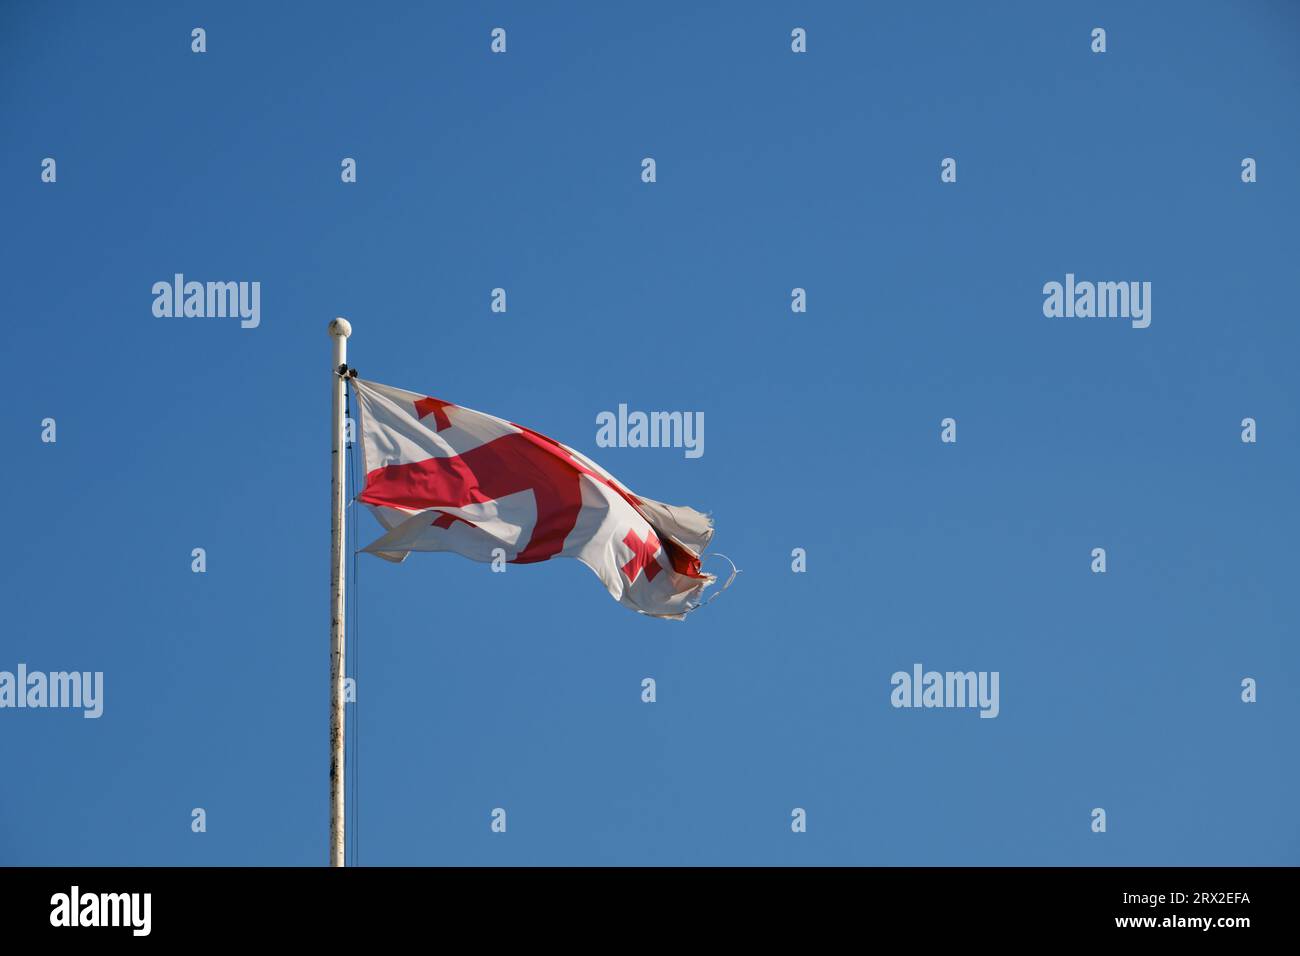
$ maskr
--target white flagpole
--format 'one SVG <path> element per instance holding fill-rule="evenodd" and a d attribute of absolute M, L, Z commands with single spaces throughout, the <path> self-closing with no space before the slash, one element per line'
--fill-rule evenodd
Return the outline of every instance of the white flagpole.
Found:
<path fill-rule="evenodd" d="M 344 591 L 345 543 L 344 509 L 345 505 L 345 412 L 347 340 L 351 333 L 350 323 L 340 316 L 330 323 L 329 332 L 333 340 L 332 501 L 331 604 L 330 803 L 329 866 L 345 866 L 344 817 L 345 770 L 344 755 L 345 736 L 344 730 L 345 595 Z"/>

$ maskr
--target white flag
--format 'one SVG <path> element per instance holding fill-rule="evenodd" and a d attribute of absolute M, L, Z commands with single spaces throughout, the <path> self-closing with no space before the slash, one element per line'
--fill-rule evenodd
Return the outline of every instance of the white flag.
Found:
<path fill-rule="evenodd" d="M 537 432 L 485 414 L 422 395 L 358 379 L 351 379 L 358 401 L 366 485 L 357 499 L 370 507 L 387 532 L 364 550 L 400 562 L 412 551 L 450 551 L 484 563 L 502 555 L 508 562 L 524 564 L 560 557 L 575 557 L 591 568 L 618 602 L 647 615 L 681 620 L 700 603 L 701 594 L 716 578 L 701 570 L 701 556 L 713 533 L 709 517 L 690 508 L 668 505 L 635 495 L 587 457 Z"/>

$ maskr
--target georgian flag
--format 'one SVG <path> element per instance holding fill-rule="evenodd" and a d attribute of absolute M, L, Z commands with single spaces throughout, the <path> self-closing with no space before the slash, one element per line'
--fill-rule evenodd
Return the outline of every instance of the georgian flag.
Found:
<path fill-rule="evenodd" d="M 504 553 L 505 560 L 524 565 L 558 556 L 577 558 L 596 573 L 612 596 L 622 604 L 648 615 L 679 620 L 700 604 L 700 594 L 716 577 L 701 571 L 701 555 L 714 532 L 709 517 L 696 511 L 636 496 L 595 463 L 578 452 L 536 432 L 489 415 L 412 392 L 352 378 L 358 404 L 365 487 L 356 499 L 368 505 L 387 532 L 363 550 L 392 561 L 402 562 L 411 551 L 449 551 L 487 563 Z"/>

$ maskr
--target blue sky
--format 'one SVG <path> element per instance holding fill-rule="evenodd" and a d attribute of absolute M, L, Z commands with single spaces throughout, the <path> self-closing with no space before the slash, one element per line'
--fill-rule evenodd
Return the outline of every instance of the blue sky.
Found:
<path fill-rule="evenodd" d="M 0 669 L 104 671 L 104 716 L 57 710 L 0 710 L 0 864 L 319 864 L 326 860 L 330 318 L 352 321 L 351 360 L 363 376 L 519 421 L 588 453 L 639 493 L 713 512 L 717 547 L 744 569 L 733 589 L 682 625 L 630 614 L 576 561 L 511 567 L 506 575 L 449 555 L 416 555 L 400 567 L 362 556 L 350 597 L 359 601 L 357 850 L 361 864 L 1297 864 L 1295 543 L 1299 535 L 1295 292 L 1300 17 L 1292 4 L 1022 4 L 379 4 L 7 4 L 0 13 L 0 176 L 9 400 L 0 409 L 6 440 Z M 891 708 L 890 675 L 914 665 L 1001 673 L 1001 714 Z M 1041 286 L 1065 277 L 1152 282 L 1152 324 L 1043 317 Z M 151 285 L 180 271 L 193 280 L 259 280 L 262 323 L 153 317 Z M 595 417 L 618 407 L 705 412 L 707 450 L 597 449 Z M 340 183 L 341 158 L 357 158 L 358 183 Z M 1089 573 L 1092 548 L 1107 548 L 1108 573 Z M 958 420 L 957 444 L 939 442 L 940 419 Z M 809 53 L 790 53 L 793 27 L 807 28 Z M 958 183 L 940 184 L 939 163 L 957 158 Z M 508 313 L 489 312 L 492 288 L 508 290 Z M 488 53 L 495 26 L 507 29 L 508 53 Z M 507 834 L 489 832 L 492 808 L 508 810 Z M 791 808 L 807 809 L 808 833 L 790 832 Z M 193 27 L 207 29 L 208 53 L 189 52 Z M 808 289 L 808 313 L 790 312 L 794 286 Z M 1258 420 L 1258 443 L 1239 441 L 1244 416 Z M 1107 809 L 1108 832 L 1090 832 L 1091 808 Z M 1240 702 L 1245 676 L 1258 680 L 1259 703 Z M 1240 181 L 1244 156 L 1257 158 L 1259 182 Z M 1094 26 L 1107 29 L 1107 53 L 1089 52 Z M 190 573 L 192 548 L 206 548 L 208 572 Z M 43 418 L 57 419 L 57 444 L 39 441 Z M 40 182 L 42 158 L 57 159 L 57 183 Z M 644 676 L 657 679 L 658 702 L 640 702 Z M 193 807 L 207 810 L 207 833 L 190 832 Z M 640 182 L 644 156 L 657 160 L 657 183 Z M 807 573 L 790 572 L 794 547 L 807 549 Z M 379 530 L 360 514 L 362 544 Z"/>

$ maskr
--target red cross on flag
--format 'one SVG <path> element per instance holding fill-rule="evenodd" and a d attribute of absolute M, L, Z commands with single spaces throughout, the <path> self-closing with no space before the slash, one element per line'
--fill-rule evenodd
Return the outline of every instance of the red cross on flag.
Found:
<path fill-rule="evenodd" d="M 364 550 L 400 562 L 412 551 L 450 551 L 484 563 L 503 556 L 507 562 L 525 564 L 560 557 L 575 557 L 594 571 L 617 601 L 646 615 L 681 620 L 700 603 L 700 594 L 716 577 L 701 571 L 701 556 L 713 533 L 709 517 L 692 509 L 669 505 L 634 495 L 602 468 L 575 450 L 527 428 L 476 411 L 416 393 L 351 378 L 357 398 L 365 485 L 357 500 L 367 504 L 387 532 Z"/>

